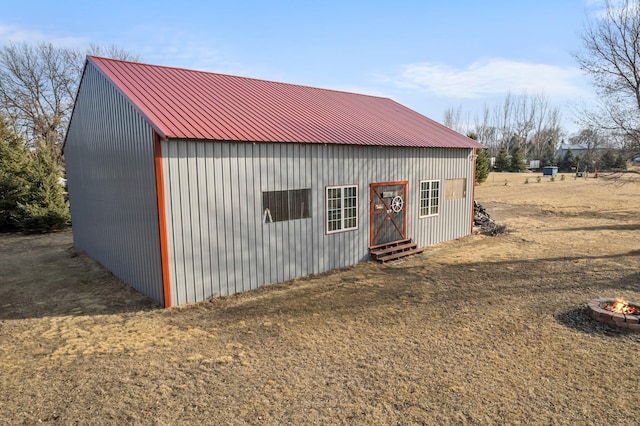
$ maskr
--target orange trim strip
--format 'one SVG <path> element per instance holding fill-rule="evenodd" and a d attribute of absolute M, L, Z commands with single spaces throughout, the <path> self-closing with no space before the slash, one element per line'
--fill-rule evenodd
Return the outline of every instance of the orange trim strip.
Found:
<path fill-rule="evenodd" d="M 168 249 L 166 223 L 164 187 L 162 161 L 160 137 L 157 132 L 153 132 L 154 152 L 154 159 L 156 179 L 156 188 L 159 232 L 160 240 L 161 262 L 164 300 L 164 307 L 167 308 L 171 306 L 171 295 L 169 277 Z"/>
<path fill-rule="evenodd" d="M 474 157 L 473 166 L 473 182 L 472 193 L 471 214 L 471 227 L 470 234 L 473 235 L 474 221 L 474 212 L 475 214 L 474 208 L 476 180 L 476 167 L 477 155 L 476 148 L 474 148 L 473 151 L 473 159 Z"/>

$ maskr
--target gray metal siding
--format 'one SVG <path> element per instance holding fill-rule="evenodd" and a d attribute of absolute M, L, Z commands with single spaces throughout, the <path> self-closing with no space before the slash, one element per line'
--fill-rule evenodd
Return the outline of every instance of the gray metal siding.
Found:
<path fill-rule="evenodd" d="M 358 146 L 178 141 L 171 140 L 162 142 L 172 305 L 185 304 L 256 288 L 264 284 L 284 281 L 305 275 L 348 266 L 368 258 L 369 236 L 369 183 L 407 180 L 407 232 L 421 247 L 468 235 L 470 231 L 473 182 L 472 149 L 365 147 Z M 359 186 L 358 230 L 326 235 L 325 227 L 325 186 L 351 184 Z M 262 192 L 311 188 L 311 218 L 262 224 Z M 441 180 L 440 213 L 435 217 L 419 218 L 419 182 L 433 179 Z M 467 192 L 464 199 L 444 201 L 445 179 L 467 178 Z"/>
<path fill-rule="evenodd" d="M 152 129 L 123 97 L 90 63 L 86 69 L 78 95 L 64 150 L 66 163 L 74 242 L 76 248 L 85 252 L 103 265 L 118 277 L 142 293 L 159 302 L 163 301 L 163 294 L 156 195 Z"/>

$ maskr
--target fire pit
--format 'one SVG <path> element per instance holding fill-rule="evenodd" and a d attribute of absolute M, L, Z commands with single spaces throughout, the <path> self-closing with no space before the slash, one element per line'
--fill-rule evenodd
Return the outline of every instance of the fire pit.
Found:
<path fill-rule="evenodd" d="M 589 301 L 586 308 L 586 313 L 594 319 L 618 328 L 637 331 L 640 331 L 640 304 L 629 302 L 621 298 L 613 299 L 606 299 L 600 298 Z"/>

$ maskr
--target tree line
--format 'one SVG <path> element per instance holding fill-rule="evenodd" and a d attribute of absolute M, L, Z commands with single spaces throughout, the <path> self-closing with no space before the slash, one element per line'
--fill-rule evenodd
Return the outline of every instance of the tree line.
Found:
<path fill-rule="evenodd" d="M 605 11 L 587 21 L 580 36 L 584 48 L 573 55 L 579 66 L 591 79 L 601 103 L 594 108 L 585 108 L 581 115 L 581 131 L 565 139 L 568 143 L 587 147 L 579 156 L 568 149 L 562 158 L 556 158 L 557 148 L 566 136 L 561 126 L 560 111 L 551 105 L 545 94 L 507 94 L 502 102 L 493 106 L 485 106 L 481 113 L 471 119 L 458 108 L 445 111 L 444 124 L 477 140 L 488 148 L 477 151 L 476 174 L 478 182 L 484 180 L 489 170 L 487 157 L 494 157 L 497 170 L 520 171 L 524 169 L 524 159 L 540 160 L 540 165 L 555 164 L 567 169 L 591 170 L 595 168 L 622 170 L 628 159 L 640 156 L 640 22 L 640 5 L 637 0 L 605 0 Z M 87 54 L 135 61 L 139 58 L 115 46 L 105 47 L 93 45 L 86 49 L 72 49 L 53 46 L 50 42 L 36 45 L 10 43 L 0 48 L 0 231 L 46 232 L 68 226 L 70 219 L 68 202 L 64 185 L 64 162 L 62 146 Z"/>
<path fill-rule="evenodd" d="M 56 47 L 49 43 L 35 45 L 11 43 L 0 48 L 0 231 L 46 232 L 67 227 L 70 222 L 69 203 L 66 195 L 62 146 L 87 54 L 135 61 L 139 58 L 115 46 L 105 47 L 93 45 L 86 49 L 73 49 Z"/>
<path fill-rule="evenodd" d="M 537 160 L 540 167 L 547 165 L 556 165 L 563 171 L 590 171 L 597 170 L 606 171 L 626 169 L 627 160 L 634 155 L 634 151 L 622 146 L 611 134 L 592 126 L 587 126 L 568 138 L 561 126 L 561 116 L 558 108 L 550 106 L 547 96 L 543 94 L 532 96 L 527 94 L 515 95 L 508 93 L 503 101 L 491 107 L 485 106 L 482 112 L 472 119 L 463 115 L 461 108 L 455 109 L 449 108 L 445 111 L 444 120 L 445 125 L 478 141 L 487 147 L 486 156 L 494 158 L 493 169 L 500 172 L 520 172 L 526 169 L 525 160 Z M 573 152 L 571 148 L 566 149 L 562 156 L 558 155 L 558 149 L 563 145 L 580 147 L 579 152 Z"/>
<path fill-rule="evenodd" d="M 444 116 L 444 125 L 462 133 L 476 135 L 478 141 L 488 147 L 489 157 L 496 157 L 503 146 L 510 153 L 517 150 L 524 158 L 535 158 L 545 162 L 551 161 L 555 155 L 555 147 L 559 142 L 562 134 L 560 113 L 558 107 L 552 107 L 546 95 L 541 93 L 534 95 L 525 94 L 517 95 L 507 93 L 503 101 L 493 106 L 485 105 L 482 111 L 471 119 L 468 114 L 464 116 L 461 107 L 446 109 Z"/>
<path fill-rule="evenodd" d="M 463 114 L 461 108 L 450 108 L 445 111 L 443 124 L 462 133 L 475 136 L 479 142 L 487 146 L 487 155 L 495 158 L 494 167 L 500 171 L 522 171 L 525 165 L 520 163 L 520 159 L 539 160 L 541 165 L 556 165 L 566 171 L 583 171 L 604 170 L 625 171 L 628 160 L 640 157 L 640 42 L 640 3 L 636 0 L 605 0 L 603 12 L 588 18 L 580 35 L 583 49 L 572 54 L 579 67 L 590 78 L 598 98 L 598 104 L 580 107 L 576 118 L 581 130 L 570 136 L 562 129 L 560 110 L 551 106 L 545 94 L 507 94 L 503 101 L 493 106 L 485 106 L 481 112 L 473 117 Z M 580 146 L 580 153 L 567 149 L 561 157 L 556 155 L 561 144 Z"/>

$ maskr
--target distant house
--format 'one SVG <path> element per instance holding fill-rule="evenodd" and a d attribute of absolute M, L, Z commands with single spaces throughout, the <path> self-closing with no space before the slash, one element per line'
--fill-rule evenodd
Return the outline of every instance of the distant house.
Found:
<path fill-rule="evenodd" d="M 589 150 L 589 147 L 585 145 L 575 144 L 561 144 L 558 150 L 557 154 L 559 158 L 564 158 L 568 150 L 571 150 L 572 154 L 577 157 L 577 156 L 586 154 Z M 596 147 L 591 147 L 591 152 L 600 152 L 604 150 L 608 149 L 608 147 L 602 146 Z"/>
<path fill-rule="evenodd" d="M 475 149 L 481 145 L 389 99 L 204 72 L 88 57 L 64 145 L 75 247 L 93 257 L 129 285 L 166 306 L 191 303 L 354 264 L 369 258 L 369 248 L 384 243 L 412 239 L 420 247 L 468 235 L 472 229 Z"/>

